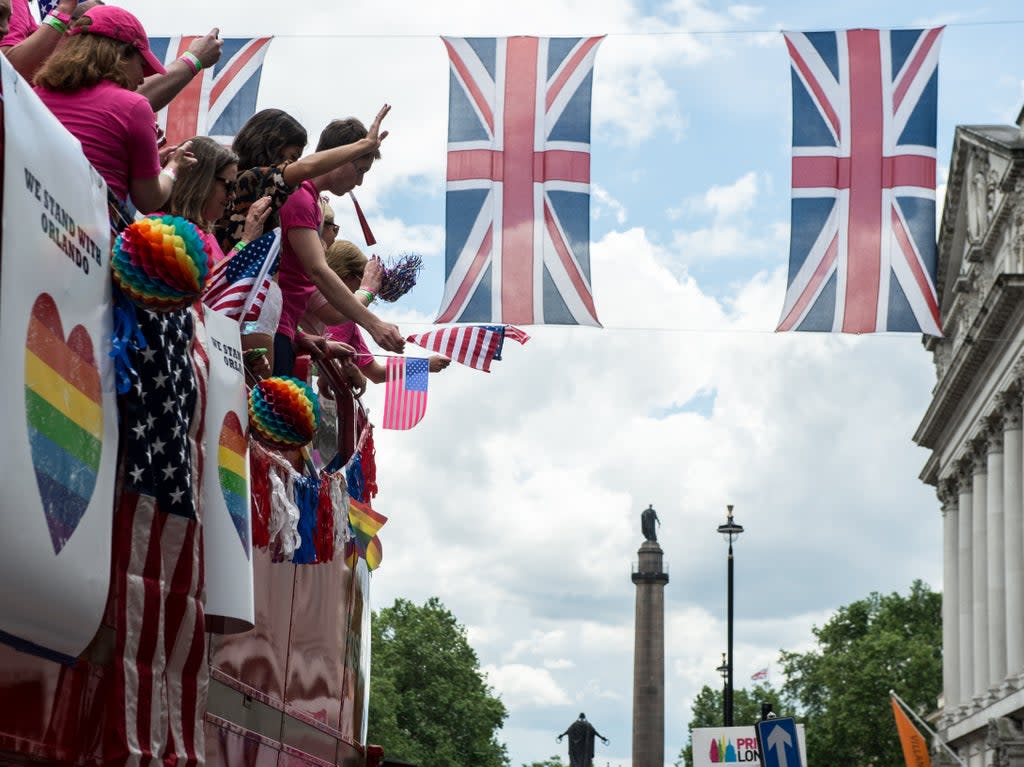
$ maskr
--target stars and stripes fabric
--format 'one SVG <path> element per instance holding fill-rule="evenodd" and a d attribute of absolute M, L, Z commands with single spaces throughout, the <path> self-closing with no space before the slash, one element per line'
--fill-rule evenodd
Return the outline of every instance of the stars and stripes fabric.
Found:
<path fill-rule="evenodd" d="M 164 132 L 169 144 L 173 145 L 197 135 L 208 136 L 228 146 L 242 125 L 255 113 L 263 62 L 273 37 L 254 38 L 224 38 L 220 60 L 211 67 L 202 69 L 158 116 L 158 125 Z M 176 36 L 172 37 L 150 38 L 149 42 L 154 55 L 167 67 L 189 49 L 199 36 Z"/>
<path fill-rule="evenodd" d="M 59 0 L 38 0 L 38 5 L 40 13 L 40 18 L 43 18 L 50 13 L 57 7 Z"/>
<path fill-rule="evenodd" d="M 909 331 L 941 336 L 935 281 L 937 262 L 935 219 L 936 129 L 939 51 L 942 28 L 879 31 L 871 29 L 784 34 L 792 65 L 793 129 L 791 240 L 787 291 L 778 330 L 859 333 Z"/>
<path fill-rule="evenodd" d="M 114 628 L 115 646 L 112 662 L 105 668 L 99 695 L 103 703 L 103 763 L 108 764 L 201 764 L 204 752 L 203 724 L 208 676 L 204 606 L 203 526 L 195 503 L 201 483 L 204 460 L 202 448 L 209 361 L 202 320 L 190 309 L 165 314 L 138 310 L 138 324 L 147 343 L 146 349 L 132 351 L 133 387 L 118 399 L 122 422 L 122 444 L 114 519 L 112 583 L 104 622 Z"/>
<path fill-rule="evenodd" d="M 492 328 L 480 326 L 452 326 L 421 334 L 407 336 L 407 341 L 423 348 L 445 356 L 454 361 L 485 372 L 490 372 L 491 363 L 499 351 L 504 334 L 503 327 Z"/>
<path fill-rule="evenodd" d="M 279 267 L 281 244 L 280 228 L 275 228 L 255 240 L 220 263 L 211 275 L 202 301 L 210 308 L 242 322 L 252 322 L 257 320 L 269 289 L 273 277 Z"/>
<path fill-rule="evenodd" d="M 446 214 L 446 283 L 437 322 L 600 325 L 592 297 L 590 254 L 590 114 L 593 68 L 600 37 L 564 38 L 511 37 L 491 38 L 443 38 L 450 60 L 450 80 Z"/>
<path fill-rule="evenodd" d="M 382 428 L 398 430 L 407 430 L 415 426 L 424 416 L 427 403 L 429 368 L 429 360 L 424 358 L 402 357 L 389 357 L 386 364 L 385 401 L 382 422 Z"/>

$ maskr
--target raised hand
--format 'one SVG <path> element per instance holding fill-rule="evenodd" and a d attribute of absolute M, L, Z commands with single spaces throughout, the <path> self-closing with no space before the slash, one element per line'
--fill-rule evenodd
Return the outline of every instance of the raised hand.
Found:
<path fill-rule="evenodd" d="M 385 104 L 371 123 L 368 129 L 368 133 L 366 138 L 375 143 L 378 147 L 388 135 L 388 131 L 380 131 L 381 124 L 385 116 L 390 112 L 391 107 L 389 104 Z"/>
<path fill-rule="evenodd" d="M 211 67 L 218 62 L 221 56 L 224 42 L 219 36 L 219 28 L 214 28 L 206 35 L 195 40 L 188 50 L 199 59 L 204 69 Z"/>

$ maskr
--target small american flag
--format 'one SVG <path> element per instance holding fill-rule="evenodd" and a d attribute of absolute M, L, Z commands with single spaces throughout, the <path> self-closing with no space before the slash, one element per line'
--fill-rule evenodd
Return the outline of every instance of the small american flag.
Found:
<path fill-rule="evenodd" d="M 406 430 L 415 426 L 423 417 L 426 411 L 429 369 L 429 361 L 424 358 L 400 357 L 391 357 L 387 360 L 385 398 L 382 427 L 387 429 Z"/>
<path fill-rule="evenodd" d="M 525 344 L 531 338 L 526 332 L 519 328 L 511 325 L 504 325 L 504 334 L 506 338 L 513 340 L 521 344 Z"/>
<path fill-rule="evenodd" d="M 158 123 L 165 133 L 169 144 L 175 144 L 197 135 L 206 135 L 224 144 L 231 144 L 233 137 L 255 111 L 264 58 L 269 48 L 272 37 L 255 38 L 224 38 L 221 57 L 212 67 L 204 69 L 177 95 L 168 107 L 158 114 Z M 149 38 L 150 46 L 155 56 L 168 66 L 188 50 L 199 37 L 195 36 Z"/>
<path fill-rule="evenodd" d="M 440 329 L 417 335 L 408 336 L 406 341 L 450 358 L 454 361 L 485 372 L 489 372 L 491 363 L 498 353 L 500 349 L 504 331 L 500 326 L 496 328 L 477 326 L 454 326 Z"/>
<path fill-rule="evenodd" d="M 272 279 L 278 268 L 281 241 L 279 228 L 275 228 L 247 245 L 241 250 L 220 263 L 212 274 L 202 300 L 210 308 L 242 322 L 251 322 L 258 318 Z"/>
<path fill-rule="evenodd" d="M 40 12 L 40 18 L 43 18 L 53 11 L 59 3 L 59 0 L 39 0 L 38 4 Z"/>

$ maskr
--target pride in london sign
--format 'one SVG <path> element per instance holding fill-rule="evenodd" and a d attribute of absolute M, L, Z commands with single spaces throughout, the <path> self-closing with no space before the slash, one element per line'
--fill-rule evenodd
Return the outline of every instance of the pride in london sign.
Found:
<path fill-rule="evenodd" d="M 729 764 L 757 767 L 761 764 L 759 757 L 758 744 L 755 727 L 751 726 L 699 728 L 692 729 L 693 767 L 716 767 Z M 804 726 L 798 723 L 797 730 L 802 763 L 807 765 Z"/>

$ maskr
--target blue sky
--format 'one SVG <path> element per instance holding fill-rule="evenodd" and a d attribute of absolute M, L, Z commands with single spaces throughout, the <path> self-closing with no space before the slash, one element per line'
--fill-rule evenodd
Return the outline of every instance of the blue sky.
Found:
<path fill-rule="evenodd" d="M 538 328 L 528 346 L 512 348 L 490 376 L 456 366 L 432 380 L 428 416 L 411 433 L 377 433 L 379 509 L 391 518 L 383 532 L 385 562 L 372 581 L 375 605 L 438 595 L 465 625 L 493 685 L 511 712 L 502 736 L 516 766 L 565 750 L 553 740 L 582 709 L 612 743 L 598 746 L 596 765 L 630 764 L 633 590 L 629 569 L 640 543 L 639 512 L 652 502 L 662 519 L 661 539 L 672 578 L 666 589 L 666 758 L 671 761 L 685 742 L 690 705 L 700 686 L 721 684 L 715 671 L 725 647 L 725 549 L 715 532 L 730 502 L 747 531 L 736 547 L 736 680 L 741 685 L 765 665 L 778 683 L 778 649 L 802 650 L 832 611 L 873 591 L 906 591 L 914 577 L 941 587 L 941 519 L 934 493 L 916 478 L 928 455 L 910 442 L 934 385 L 934 369 L 917 336 L 851 338 L 772 333 L 784 298 L 789 220 L 789 69 L 780 30 L 949 25 L 941 47 L 938 138 L 940 204 L 955 124 L 1013 123 L 1024 100 L 1024 69 L 1018 52 L 1024 13 L 1016 2 L 989 2 L 969 10 L 950 1 L 738 4 L 706 2 L 633 3 L 628 0 L 526 0 L 505 4 L 348 2 L 335 11 L 286 16 L 280 3 L 252 0 L 183 5 L 128 1 L 152 34 L 202 33 L 217 23 L 225 35 L 278 34 L 266 61 L 259 105 L 288 109 L 315 134 L 330 118 L 355 114 L 368 120 L 385 100 L 393 105 L 384 155 L 358 193 L 385 255 L 418 251 L 427 263 L 415 293 L 383 312 L 411 333 L 426 329 L 437 309 L 442 289 L 447 62 L 438 35 L 608 34 L 597 57 L 594 88 L 592 256 L 595 299 L 606 329 Z M 344 233 L 358 234 L 347 200 L 336 205 Z M 373 391 L 366 401 L 379 414 L 382 393 Z"/>

